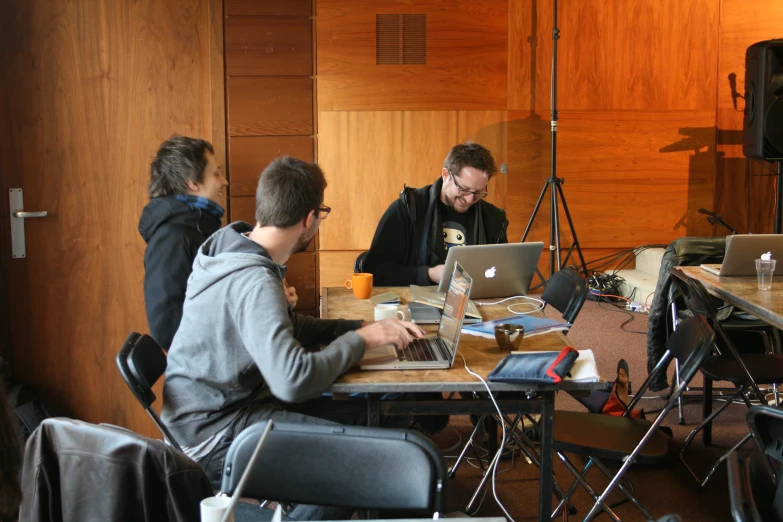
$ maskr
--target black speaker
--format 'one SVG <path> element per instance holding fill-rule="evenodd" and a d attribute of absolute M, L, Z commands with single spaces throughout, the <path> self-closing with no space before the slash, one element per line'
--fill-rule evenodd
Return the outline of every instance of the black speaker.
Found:
<path fill-rule="evenodd" d="M 745 65 L 745 103 L 743 133 L 743 154 L 749 158 L 770 161 L 783 161 L 783 38 L 755 43 L 747 49 Z"/>

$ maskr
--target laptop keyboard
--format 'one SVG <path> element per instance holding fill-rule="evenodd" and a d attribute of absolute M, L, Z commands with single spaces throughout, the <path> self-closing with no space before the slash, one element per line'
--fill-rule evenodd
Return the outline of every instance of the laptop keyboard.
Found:
<path fill-rule="evenodd" d="M 440 344 L 440 339 L 415 339 L 402 350 L 398 349 L 398 354 L 401 359 L 408 361 L 430 361 L 447 360 Z M 441 353 L 441 358 L 437 357 L 433 350 L 433 346 Z"/>
<path fill-rule="evenodd" d="M 437 360 L 430 346 L 429 340 L 414 339 L 411 343 L 402 349 L 402 355 L 406 361 L 432 361 Z"/>

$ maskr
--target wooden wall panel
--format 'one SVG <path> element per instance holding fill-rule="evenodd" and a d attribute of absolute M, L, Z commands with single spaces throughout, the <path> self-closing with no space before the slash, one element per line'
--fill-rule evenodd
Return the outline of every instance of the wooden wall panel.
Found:
<path fill-rule="evenodd" d="M 720 130 L 718 145 L 719 153 L 714 205 L 716 211 L 723 214 L 726 221 L 740 232 L 762 233 L 774 231 L 775 180 L 767 169 L 770 164 L 746 160 L 741 149 L 741 133 L 743 122 L 745 71 L 745 52 L 748 46 L 759 41 L 781 37 L 779 20 L 783 17 L 783 3 L 770 1 L 748 3 L 737 0 L 722 0 L 719 45 L 720 55 L 717 74 L 718 88 L 718 107 L 717 124 Z M 733 75 L 736 88 L 732 88 L 730 75 Z"/>
<path fill-rule="evenodd" d="M 150 160 L 161 143 L 175 132 L 213 140 L 214 117 L 224 111 L 213 105 L 212 94 L 217 85 L 210 77 L 217 44 L 212 41 L 215 2 L 194 0 L 141 0 L 132 3 L 11 0 L 3 3 L 1 60 L 5 72 L 15 80 L 4 83 L 0 117 L 5 124 L 0 146 L 0 160 L 3 188 L 24 187 L 26 210 L 48 210 L 48 217 L 26 223 L 28 257 L 8 262 L 9 294 L 2 297 L 13 302 L 11 316 L 14 369 L 17 379 L 31 383 L 61 414 L 91 422 L 116 424 L 148 436 L 161 436 L 123 381 L 115 365 L 115 355 L 131 331 L 148 332 L 143 297 L 143 260 L 145 245 L 136 228 L 140 214 L 148 199 L 146 193 Z M 7 230 L 7 195 L 1 215 Z"/>
<path fill-rule="evenodd" d="M 225 48 L 226 75 L 234 76 L 311 76 L 313 68 L 312 45 L 312 22 L 308 14 L 302 17 L 279 17 L 281 16 L 227 18 L 225 31 L 226 37 Z"/>
<path fill-rule="evenodd" d="M 703 0 L 652 2 L 645 0 L 560 0 L 558 7 L 560 38 L 558 42 L 558 109 L 570 110 L 707 110 L 715 107 L 719 0 Z M 550 104 L 552 33 L 552 1 L 509 2 L 509 109 L 546 111 Z"/>
<path fill-rule="evenodd" d="M 271 15 L 294 16 L 310 16 L 312 13 L 312 0 L 226 0 L 226 16 L 267 16 Z"/>
<path fill-rule="evenodd" d="M 358 0 L 318 0 L 316 4 L 318 63 L 318 110 L 506 110 L 507 62 L 506 56 L 508 0 L 488 0 L 480 3 L 470 0 L 384 0 L 369 2 Z M 421 13 L 427 16 L 427 65 L 375 65 L 375 14 L 400 14 Z"/>
<path fill-rule="evenodd" d="M 314 142 L 313 138 L 306 136 L 287 136 L 283 137 L 230 137 L 229 159 L 231 180 L 230 188 L 232 196 L 255 196 L 259 176 L 272 160 L 280 156 L 289 155 L 308 162 L 314 162 Z"/>
<path fill-rule="evenodd" d="M 295 287 L 299 300 L 296 307 L 297 313 L 306 313 L 309 315 L 314 315 L 318 305 L 317 301 L 316 276 L 315 272 L 317 264 L 315 252 L 311 250 L 295 254 L 287 262 L 287 269 L 286 281 L 291 285 Z"/>
<path fill-rule="evenodd" d="M 283 135 L 313 135 L 313 81 L 309 78 L 274 78 L 240 77 L 227 80 L 229 135 L 236 136 Z"/>
<path fill-rule="evenodd" d="M 715 163 L 714 144 L 716 131 L 710 125 L 714 117 L 713 111 L 691 112 L 648 112 L 644 111 L 592 112 L 569 111 L 561 114 L 563 124 L 558 132 L 558 152 L 557 175 L 565 179 L 563 188 L 580 242 L 584 248 L 623 248 L 649 243 L 665 243 L 685 235 L 710 235 L 710 226 L 695 210 L 711 204 Z M 510 216 L 509 235 L 516 237 L 522 234 L 549 172 L 550 136 L 546 124 L 537 118 L 527 118 L 528 112 L 510 113 L 509 142 L 508 212 Z M 548 191 L 529 238 L 548 241 L 549 221 L 549 195 Z M 561 212 L 562 243 L 570 243 L 570 231 Z M 688 136 L 691 127 L 703 129 L 696 139 Z"/>
<path fill-rule="evenodd" d="M 320 228 L 321 248 L 325 250 L 366 250 L 370 245 L 379 219 L 388 206 L 397 198 L 404 185 L 418 187 L 433 183 L 440 175 L 444 159 L 451 147 L 460 142 L 470 138 L 490 148 L 498 164 L 505 162 L 505 111 L 422 111 L 332 112 L 319 112 L 319 160 L 329 182 L 326 194 L 326 204 L 332 206 L 333 212 Z M 499 174 L 490 187 L 496 201 L 503 202 L 503 176 Z"/>
<path fill-rule="evenodd" d="M 353 272 L 353 265 L 356 258 L 363 250 L 327 251 L 322 249 L 319 253 L 320 267 L 320 278 L 321 288 L 328 287 L 342 287 L 347 279 L 350 278 Z"/>

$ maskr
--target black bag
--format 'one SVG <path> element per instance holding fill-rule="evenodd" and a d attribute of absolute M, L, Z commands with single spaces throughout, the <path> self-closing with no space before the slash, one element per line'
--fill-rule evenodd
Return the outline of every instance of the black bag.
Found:
<path fill-rule="evenodd" d="M 44 419 L 53 417 L 55 416 L 52 409 L 39 395 L 33 387 L 27 384 L 20 383 L 11 387 L 8 391 L 9 402 L 11 411 L 16 415 L 20 422 L 22 440 L 23 444 Z"/>

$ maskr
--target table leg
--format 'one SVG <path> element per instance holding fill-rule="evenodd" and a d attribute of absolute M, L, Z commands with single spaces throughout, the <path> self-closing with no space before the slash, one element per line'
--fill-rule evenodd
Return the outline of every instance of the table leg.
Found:
<path fill-rule="evenodd" d="M 380 425 L 381 394 L 368 393 L 367 412 L 367 425 L 371 427 L 379 427 Z"/>
<path fill-rule="evenodd" d="M 542 401 L 541 418 L 539 422 L 539 426 L 541 439 L 540 446 L 540 464 L 539 513 L 538 517 L 539 521 L 545 521 L 550 520 L 552 511 L 553 464 L 553 422 L 555 395 L 554 391 L 541 391 Z"/>

